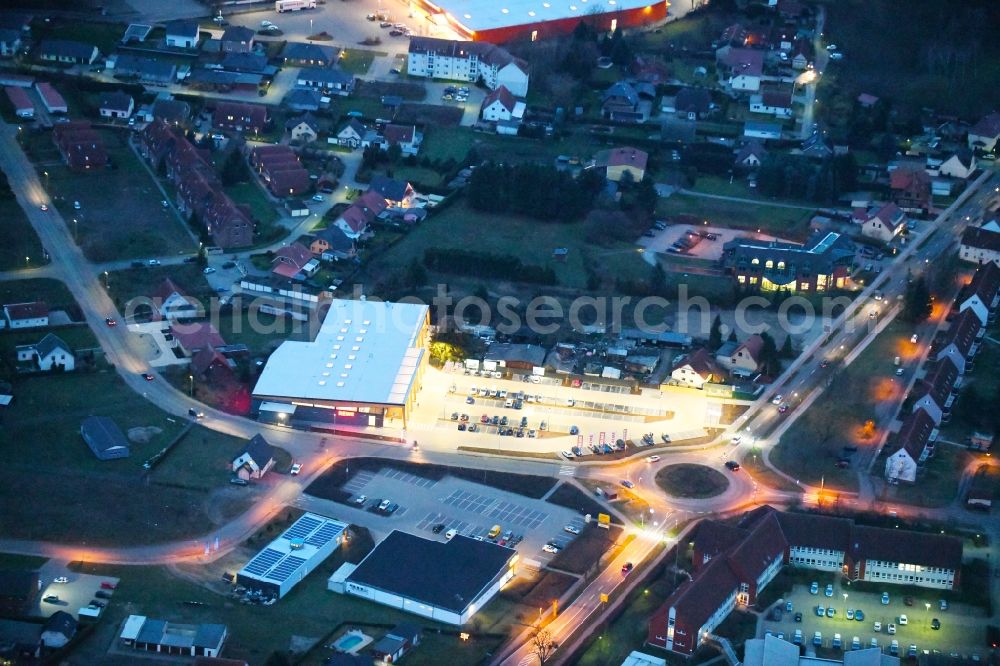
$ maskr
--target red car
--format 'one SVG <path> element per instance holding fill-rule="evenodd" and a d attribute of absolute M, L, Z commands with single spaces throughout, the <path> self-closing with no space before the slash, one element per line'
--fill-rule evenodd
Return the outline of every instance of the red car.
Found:
<path fill-rule="evenodd" d="M 628 575 L 634 567 L 633 563 L 629 562 L 626 562 L 622 567 L 622 575 Z"/>
<path fill-rule="evenodd" d="M 116 326 L 117 322 L 114 318 L 108 317 L 105 319 L 107 326 L 112 327 Z"/>
<path fill-rule="evenodd" d="M 103 581 L 101 584 L 101 588 L 107 590 L 112 590 L 116 589 L 116 584 L 110 581 Z"/>

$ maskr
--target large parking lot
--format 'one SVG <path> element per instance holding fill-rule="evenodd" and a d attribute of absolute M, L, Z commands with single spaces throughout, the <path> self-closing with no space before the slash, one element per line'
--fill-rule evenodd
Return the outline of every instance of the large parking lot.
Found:
<path fill-rule="evenodd" d="M 826 586 L 832 578 L 817 575 L 818 593 L 810 594 L 809 585 L 797 585 L 784 601 L 792 601 L 793 611 L 783 613 L 780 621 L 771 620 L 770 609 L 761 625 L 761 630 L 784 634 L 784 639 L 792 641 L 796 629 L 801 629 L 806 650 L 815 649 L 813 640 L 815 632 L 821 632 L 821 649 L 832 649 L 835 635 L 840 634 L 842 650 L 850 650 L 853 638 L 857 637 L 861 648 L 873 647 L 872 642 L 887 652 L 893 639 L 898 641 L 900 656 L 905 656 L 910 646 L 914 644 L 919 652 L 936 650 L 945 654 L 958 654 L 968 656 L 985 653 L 985 626 L 988 622 L 981 609 L 960 604 L 951 604 L 947 610 L 940 610 L 940 595 L 930 588 L 922 595 L 911 597 L 912 606 L 905 605 L 905 596 L 894 585 L 886 585 L 885 590 L 889 595 L 889 604 L 881 604 L 881 593 L 860 592 L 848 585 L 833 582 L 832 596 L 826 596 Z M 863 610 L 863 621 L 847 619 L 848 611 Z M 940 623 L 940 630 L 931 629 L 931 623 L 936 617 Z M 888 634 L 889 624 L 895 625 L 895 635 Z M 824 607 L 824 617 L 818 615 L 817 606 Z M 801 623 L 793 621 L 797 613 L 802 613 Z M 907 615 L 907 623 L 902 625 L 900 615 Z M 830 606 L 834 609 L 834 617 L 827 617 Z M 880 623 L 880 631 L 874 631 L 875 623 Z"/>
<path fill-rule="evenodd" d="M 454 530 L 459 534 L 487 539 L 494 526 L 500 526 L 498 542 L 509 532 L 504 544 L 513 542 L 518 551 L 533 559 L 547 561 L 554 554 L 541 550 L 546 543 L 554 543 L 560 548 L 565 547 L 575 536 L 563 528 L 570 525 L 582 530 L 584 524 L 582 516 L 572 510 L 553 504 L 448 476 L 440 479 L 427 478 L 392 468 L 383 468 L 377 472 L 362 470 L 354 473 L 341 488 L 351 494 L 351 503 L 364 496 L 365 500 L 361 505 L 373 519 L 363 521 L 380 531 L 398 529 L 430 538 L 445 540 L 447 532 Z M 384 499 L 398 506 L 390 514 L 377 508 Z"/>

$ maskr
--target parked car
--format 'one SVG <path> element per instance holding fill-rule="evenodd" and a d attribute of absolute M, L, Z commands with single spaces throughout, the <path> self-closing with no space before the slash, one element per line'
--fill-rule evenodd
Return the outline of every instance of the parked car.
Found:
<path fill-rule="evenodd" d="M 832 584 L 828 584 L 825 589 L 824 593 L 826 597 L 832 597 L 834 593 L 833 586 Z"/>
<path fill-rule="evenodd" d="M 881 632 L 882 628 L 882 623 L 879 621 L 875 621 L 873 625 L 873 631 L 877 632 Z"/>
<path fill-rule="evenodd" d="M 883 592 L 881 596 L 881 604 L 884 605 L 888 605 L 890 602 L 890 597 L 888 593 L 887 592 Z"/>
<path fill-rule="evenodd" d="M 560 548 L 554 544 L 550 543 L 546 543 L 542 548 L 543 551 L 549 553 L 553 554 L 557 554 L 560 550 Z"/>
<path fill-rule="evenodd" d="M 855 610 L 854 619 L 857 621 L 864 621 L 865 616 L 863 612 L 860 608 Z"/>
<path fill-rule="evenodd" d="M 445 525 L 441 523 L 438 523 L 432 527 L 432 533 L 437 534 L 441 532 L 445 529 Z"/>
<path fill-rule="evenodd" d="M 576 535 L 580 534 L 580 528 L 573 525 L 564 525 L 564 531 L 572 534 Z"/>
<path fill-rule="evenodd" d="M 296 476 L 300 473 L 302 469 L 302 465 L 300 463 L 296 463 L 291 466 L 290 471 L 290 475 Z"/>
<path fill-rule="evenodd" d="M 886 628 L 886 632 L 890 635 L 895 635 L 896 633 L 896 625 L 893 623 L 888 623 Z"/>
<path fill-rule="evenodd" d="M 194 408 L 189 408 L 188 415 L 194 418 L 199 419 L 204 418 L 204 412 L 201 411 Z"/>
<path fill-rule="evenodd" d="M 50 603 L 54 604 L 59 602 L 60 601 L 58 596 L 56 595 L 48 595 L 43 598 L 43 602 Z"/>
<path fill-rule="evenodd" d="M 809 593 L 814 595 L 818 594 L 818 582 L 813 581 L 810 585 Z"/>
<path fill-rule="evenodd" d="M 794 615 L 794 622 L 799 623 L 803 622 L 802 621 L 802 617 L 803 617 L 801 612 L 796 612 Z"/>
<path fill-rule="evenodd" d="M 816 646 L 821 646 L 822 644 L 822 635 L 820 631 L 816 631 L 814 634 L 813 640 L 813 644 Z"/>
<path fill-rule="evenodd" d="M 934 630 L 940 630 L 941 626 L 941 621 L 937 618 L 933 618 L 931 624 L 931 628 Z"/>
<path fill-rule="evenodd" d="M 353 503 L 360 506 L 365 504 L 367 500 L 367 499 L 366 495 L 358 495 L 353 501 Z"/>
<path fill-rule="evenodd" d="M 901 614 L 898 619 L 898 624 L 902 626 L 906 626 L 908 623 L 908 618 L 906 614 Z"/>
<path fill-rule="evenodd" d="M 105 590 L 99 590 L 95 592 L 95 596 L 102 599 L 111 599 L 111 593 Z"/>
<path fill-rule="evenodd" d="M 634 488 L 634 483 L 628 480 L 621 480 L 620 483 L 623 487 L 630 489 Z"/>
<path fill-rule="evenodd" d="M 230 484 L 235 485 L 241 486 L 245 486 L 249 485 L 248 480 L 238 477 L 231 477 L 229 481 Z"/>
<path fill-rule="evenodd" d="M 68 577 L 64 576 L 61 576 L 56 578 L 52 581 L 56 584 L 64 584 L 69 582 Z"/>
<path fill-rule="evenodd" d="M 208 266 L 210 267 L 205 267 L 202 272 L 206 275 L 211 274 L 216 272 L 215 268 Z"/>

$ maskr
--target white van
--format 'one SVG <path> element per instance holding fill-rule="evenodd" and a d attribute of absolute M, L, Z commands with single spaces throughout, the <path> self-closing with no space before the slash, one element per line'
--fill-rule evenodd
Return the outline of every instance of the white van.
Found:
<path fill-rule="evenodd" d="M 449 541 L 454 537 L 455 537 L 457 533 L 457 529 L 450 529 L 445 533 L 445 537 L 447 541 Z"/>

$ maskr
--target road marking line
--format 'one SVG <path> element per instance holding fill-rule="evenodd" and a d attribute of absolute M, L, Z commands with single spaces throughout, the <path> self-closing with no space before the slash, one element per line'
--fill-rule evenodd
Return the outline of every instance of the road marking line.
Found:
<path fill-rule="evenodd" d="M 568 465 L 561 466 L 559 471 L 559 475 L 566 476 L 574 476 L 575 474 L 576 468 L 572 466 Z"/>

